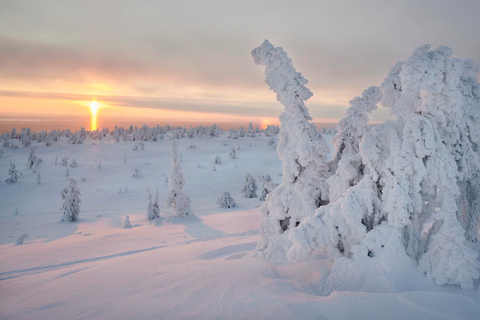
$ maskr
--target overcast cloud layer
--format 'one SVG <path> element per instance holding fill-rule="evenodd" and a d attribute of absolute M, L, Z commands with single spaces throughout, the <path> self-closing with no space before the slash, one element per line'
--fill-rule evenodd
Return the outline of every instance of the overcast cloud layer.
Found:
<path fill-rule="evenodd" d="M 252 62 L 250 51 L 266 39 L 286 50 L 297 68 L 310 82 L 308 86 L 315 93 L 310 107 L 316 117 L 339 118 L 352 97 L 369 86 L 380 84 L 391 66 L 407 57 L 417 47 L 425 43 L 450 46 L 456 57 L 473 59 L 480 63 L 480 1 L 209 1 L 42 1 L 0 0 L 0 106 L 2 96 L 27 95 L 32 91 L 66 94 L 90 94 L 84 85 L 95 83 L 105 84 L 108 88 L 94 92 L 108 95 L 112 105 L 208 112 L 224 112 L 232 114 L 273 116 L 279 113 L 271 94 L 272 103 L 256 97 L 269 89 L 264 83 L 263 70 Z"/>

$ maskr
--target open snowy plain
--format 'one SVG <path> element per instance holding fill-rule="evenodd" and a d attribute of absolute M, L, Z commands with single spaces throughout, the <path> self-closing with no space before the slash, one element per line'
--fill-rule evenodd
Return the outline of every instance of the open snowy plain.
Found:
<path fill-rule="evenodd" d="M 330 266 L 326 260 L 272 263 L 247 256 L 255 247 L 262 218 L 259 198 L 245 199 L 241 192 L 246 174 L 250 173 L 258 180 L 259 175 L 270 174 L 274 183 L 280 183 L 281 164 L 275 149 L 269 146 L 267 137 L 228 139 L 225 132 L 218 139 L 179 139 L 178 143 L 186 185 L 184 192 L 191 197 L 195 217 L 183 219 L 173 217 L 164 200 L 168 191 L 167 179 L 170 168 L 170 148 L 168 139 L 156 142 L 144 142 L 145 150 L 132 151 L 137 142 L 115 142 L 112 138 L 101 140 L 86 140 L 84 144 L 71 144 L 61 141 L 49 147 L 34 142 L 37 156 L 43 159 L 38 170 L 41 175 L 41 185 L 36 182 L 37 174 L 25 167 L 31 148 L 6 149 L 0 163 L 0 319 L 307 319 L 478 319 L 480 315 L 480 295 L 477 281 L 474 290 L 465 291 L 453 286 L 436 286 L 415 272 L 410 279 L 402 279 L 388 292 L 384 286 L 376 286 L 377 279 L 367 275 L 357 291 L 335 291 L 331 293 L 322 289 L 322 282 Z M 82 195 L 81 211 L 78 222 L 62 223 L 62 200 L 59 192 L 66 186 L 66 169 L 77 182 Z M 149 221 L 146 217 L 148 198 L 146 187 L 159 190 L 162 221 Z M 231 209 L 218 209 L 216 198 L 224 191 L 229 191 L 239 206 Z M 11 159 L 24 176 L 15 184 L 4 183 Z M 76 160 L 79 167 L 62 166 L 60 160 L 65 157 Z M 16 239 L 24 233 L 29 234 L 23 244 L 17 246 Z M 125 230 L 124 221 L 128 214 L 133 228 Z M 232 147 L 237 148 L 237 159 L 228 158 Z M 142 172 L 142 178 L 131 177 L 136 168 Z M 223 163 L 214 166 L 215 156 L 221 156 Z"/>

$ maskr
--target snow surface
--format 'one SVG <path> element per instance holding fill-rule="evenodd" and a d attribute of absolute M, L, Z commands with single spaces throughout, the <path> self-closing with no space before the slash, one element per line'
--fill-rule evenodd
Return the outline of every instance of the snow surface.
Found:
<path fill-rule="evenodd" d="M 42 185 L 36 182 L 37 173 L 26 167 L 30 148 L 6 149 L 0 160 L 0 180 L 6 180 L 11 159 L 23 174 L 15 184 L 0 183 L 0 319 L 7 319 L 330 319 L 478 319 L 480 312 L 480 295 L 476 281 L 475 290 L 463 291 L 458 287 L 434 285 L 416 272 L 408 279 L 400 279 L 392 285 L 390 291 L 378 291 L 376 284 L 383 280 L 366 277 L 349 291 L 329 291 L 324 283 L 332 266 L 325 260 L 273 263 L 245 256 L 255 248 L 262 218 L 259 198 L 245 198 L 241 196 L 245 175 L 249 173 L 258 180 L 259 175 L 270 174 L 274 183 L 281 183 L 281 163 L 276 152 L 268 145 L 269 137 L 226 139 L 228 133 L 223 133 L 220 138 L 178 140 L 183 175 L 186 181 L 185 191 L 191 198 L 196 218 L 179 219 L 160 201 L 161 216 L 168 219 L 149 221 L 146 216 L 148 201 L 147 187 L 160 192 L 160 199 L 164 199 L 169 190 L 167 179 L 170 168 L 170 141 L 145 142 L 145 150 L 132 151 L 136 142 L 114 142 L 113 138 L 102 140 L 86 140 L 84 144 L 67 144 L 65 140 L 48 147 L 33 142 L 37 155 L 43 159 L 37 170 L 42 175 Z M 62 223 L 62 200 L 59 192 L 66 186 L 65 167 L 53 164 L 56 157 L 76 159 L 78 168 L 70 168 L 70 177 L 76 179 L 82 196 L 81 210 L 78 222 Z M 234 209 L 219 209 L 215 199 L 225 190 L 229 191 L 238 204 Z M 237 159 L 230 159 L 229 154 L 240 143 L 241 148 L 236 153 Z M 143 178 L 131 178 L 136 167 L 142 172 Z M 24 234 L 29 234 L 23 244 L 17 245 L 16 240 Z M 220 156 L 224 161 L 213 170 L 215 157 Z M 132 226 L 131 230 L 123 228 L 127 214 Z M 473 250 L 480 251 L 479 245 L 472 245 Z M 123 161 L 125 152 L 128 159 L 127 164 Z M 198 148 L 187 148 L 194 143 Z"/>

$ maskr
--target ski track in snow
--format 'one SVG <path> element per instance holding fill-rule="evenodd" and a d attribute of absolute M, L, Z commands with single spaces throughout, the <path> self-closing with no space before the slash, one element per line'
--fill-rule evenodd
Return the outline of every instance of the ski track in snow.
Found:
<path fill-rule="evenodd" d="M 80 264 L 93 262 L 110 259 L 114 258 L 127 256 L 150 251 L 156 250 L 167 247 L 163 245 L 161 246 L 156 246 L 148 248 L 142 249 L 123 252 L 115 254 L 109 255 L 86 259 L 67 262 L 53 265 L 36 267 L 10 271 L 0 273 L 0 280 L 7 280 L 18 277 L 26 275 L 39 273 L 51 271 L 56 269 L 68 267 Z"/>

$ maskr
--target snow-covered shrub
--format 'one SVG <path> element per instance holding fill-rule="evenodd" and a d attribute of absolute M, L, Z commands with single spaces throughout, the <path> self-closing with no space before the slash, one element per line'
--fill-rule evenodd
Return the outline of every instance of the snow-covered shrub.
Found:
<path fill-rule="evenodd" d="M 236 151 L 234 147 L 233 146 L 229 155 L 230 158 L 232 159 L 236 159 Z"/>
<path fill-rule="evenodd" d="M 256 192 L 258 188 L 257 185 L 256 181 L 252 175 L 251 174 L 247 174 L 245 177 L 245 184 L 242 190 L 242 193 L 243 197 L 248 198 L 257 198 L 257 194 Z"/>
<path fill-rule="evenodd" d="M 74 168 L 78 167 L 78 164 L 76 160 L 74 159 L 72 159 L 70 163 L 70 167 Z"/>
<path fill-rule="evenodd" d="M 124 224 L 124 228 L 127 229 L 132 228 L 131 221 L 130 223 L 129 215 L 126 215 Z"/>
<path fill-rule="evenodd" d="M 219 207 L 220 208 L 233 208 L 237 206 L 237 205 L 230 193 L 228 191 L 224 191 L 217 199 L 217 204 Z"/>
<path fill-rule="evenodd" d="M 70 178 L 68 180 L 67 186 L 62 190 L 61 195 L 63 202 L 63 213 L 62 222 L 72 222 L 77 220 L 80 212 L 80 205 L 81 201 L 80 197 L 81 195 L 77 185 L 77 180 Z"/>
<path fill-rule="evenodd" d="M 87 180 L 88 179 L 84 176 L 83 175 L 80 179 L 81 182 L 86 182 Z"/>
<path fill-rule="evenodd" d="M 100 160 L 97 166 L 97 170 L 101 170 L 102 167 L 101 162 Z"/>
<path fill-rule="evenodd" d="M 183 175 L 181 171 L 180 160 L 178 149 L 176 142 L 171 141 L 171 167 L 169 177 L 169 191 L 167 195 L 166 200 L 167 207 L 172 208 L 176 214 L 177 217 L 183 218 L 186 216 L 194 215 L 191 209 L 191 201 L 189 197 L 183 193 L 183 188 L 185 185 L 185 181 Z"/>
<path fill-rule="evenodd" d="M 54 164 L 53 162 L 54 165 L 58 165 L 58 156 L 56 156 L 55 159 Z"/>
<path fill-rule="evenodd" d="M 149 188 L 147 188 L 148 198 L 149 196 L 149 202 L 147 210 L 147 219 L 152 220 L 160 218 L 160 210 L 158 200 L 159 202 L 159 193 L 158 188 L 156 189 L 155 196 L 152 196 L 152 195 Z"/>
<path fill-rule="evenodd" d="M 431 51 L 429 46 L 422 46 L 414 51 L 411 57 L 393 67 L 381 87 L 383 95 L 382 103 L 396 119 L 377 126 L 363 136 L 357 155 L 342 155 L 336 173 L 329 181 L 331 203 L 318 209 L 315 216 L 307 218 L 289 235 L 293 244 L 288 254 L 291 259 L 325 253 L 335 261 L 328 281 L 337 288 L 349 289 L 353 281 L 360 283 L 361 279 L 354 279 L 344 270 L 361 270 L 367 265 L 380 277 L 386 278 L 403 273 L 406 266 L 418 267 L 438 285 L 459 285 L 464 289 L 473 288 L 473 279 L 480 277 L 477 253 L 464 244 L 472 221 L 478 219 L 478 196 L 470 196 L 476 187 L 480 163 L 480 117 L 478 110 L 480 103 L 480 86 L 476 76 L 480 67 L 470 60 L 451 59 L 451 50 L 443 46 Z M 462 188 L 466 180 L 471 184 Z M 361 165 L 363 174 L 357 174 Z M 461 223 L 464 218 L 464 229 Z"/>
<path fill-rule="evenodd" d="M 195 145 L 190 145 L 186 148 L 191 149 L 195 149 L 198 147 Z"/>
<path fill-rule="evenodd" d="M 30 236 L 26 233 L 24 233 L 20 236 L 19 237 L 18 239 L 17 237 L 16 244 L 17 245 L 22 245 L 24 243 L 25 239 L 29 237 Z"/>
<path fill-rule="evenodd" d="M 288 237 L 290 231 L 300 224 L 303 219 L 314 214 L 315 209 L 324 204 L 328 203 L 328 187 L 326 180 L 329 175 L 326 157 L 329 152 L 328 146 L 313 121 L 304 102 L 312 96 L 311 91 L 304 86 L 309 82 L 293 68 L 292 62 L 282 48 L 273 46 L 266 39 L 263 44 L 251 52 L 256 64 L 265 66 L 266 83 L 277 95 L 277 100 L 283 105 L 285 110 L 280 117 L 281 127 L 277 150 L 282 163 L 282 183 L 272 191 L 262 206 L 262 211 L 265 217 L 260 229 L 260 239 L 255 254 L 260 257 L 275 260 L 284 259 L 291 243 Z"/>
<path fill-rule="evenodd" d="M 215 164 L 222 164 L 223 162 L 221 157 L 220 156 L 216 156 L 215 160 Z"/>
<path fill-rule="evenodd" d="M 16 183 L 18 180 L 22 175 L 16 168 L 16 166 L 14 162 L 10 161 L 10 166 L 8 171 L 8 175 L 9 177 L 4 181 L 7 183 Z"/>
<path fill-rule="evenodd" d="M 41 176 L 39 171 L 37 174 L 36 181 L 39 186 L 41 183 Z"/>
<path fill-rule="evenodd" d="M 143 176 L 141 172 L 137 167 L 136 169 L 135 167 L 134 172 L 132 175 L 133 178 L 142 178 Z"/>
<path fill-rule="evenodd" d="M 65 174 L 65 178 L 69 178 L 70 177 L 70 173 L 68 168 L 67 167 Z"/>
<path fill-rule="evenodd" d="M 64 157 L 61 161 L 61 165 L 63 166 L 67 166 L 68 164 L 69 157 L 68 159 L 68 157 Z"/>

